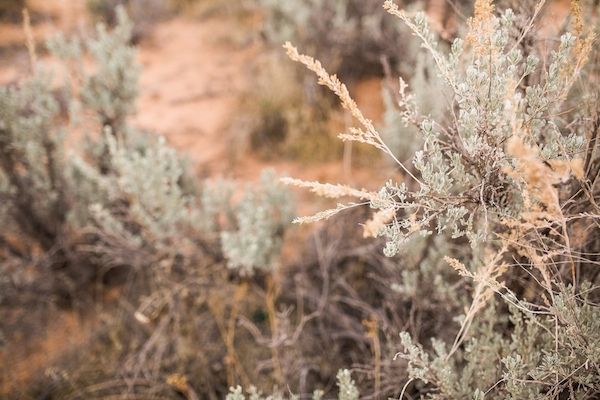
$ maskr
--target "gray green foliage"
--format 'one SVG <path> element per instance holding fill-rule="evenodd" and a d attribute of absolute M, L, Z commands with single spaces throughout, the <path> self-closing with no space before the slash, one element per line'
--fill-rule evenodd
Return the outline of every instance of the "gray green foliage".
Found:
<path fill-rule="evenodd" d="M 83 43 L 77 38 L 69 40 L 60 35 L 49 41 L 48 46 L 51 52 L 56 56 L 65 61 L 74 63 L 75 76 L 69 75 L 69 85 L 66 89 L 73 89 L 73 79 L 80 84 L 78 96 L 72 95 L 73 103 L 71 107 L 76 116 L 82 109 L 91 111 L 96 115 L 101 126 L 111 128 L 114 134 L 123 129 L 127 118 L 135 112 L 135 101 L 138 95 L 138 80 L 140 69 L 135 58 L 137 53 L 130 44 L 133 30 L 133 26 L 123 7 L 116 8 L 117 24 L 109 33 L 105 24 L 98 24 L 96 37 L 87 39 Z M 83 65 L 83 60 L 82 56 L 84 52 L 92 58 L 95 68 L 91 71 Z"/>
<path fill-rule="evenodd" d="M 425 396 L 432 399 L 484 398 L 513 399 L 555 399 L 566 389 L 578 394 L 579 398 L 592 398 L 600 389 L 598 367 L 600 347 L 594 329 L 598 328 L 598 308 L 586 303 L 586 298 L 574 299 L 572 289 L 566 289 L 556 300 L 556 306 L 551 310 L 554 315 L 538 315 L 510 307 L 510 321 L 499 319 L 499 309 L 493 304 L 481 314 L 472 330 L 471 338 L 465 342 L 463 350 L 451 357 L 445 343 L 432 339 L 433 352 L 426 351 L 406 333 L 400 334 L 403 351 L 396 356 L 407 360 L 409 376 L 435 386 L 439 392 Z M 501 331 L 512 325 L 510 336 L 506 336 Z"/>
<path fill-rule="evenodd" d="M 292 202 L 289 194 L 277 181 L 275 175 L 272 171 L 265 171 L 261 176 L 259 185 L 247 188 L 244 195 L 231 211 L 234 221 L 233 230 L 226 230 L 221 233 L 221 244 L 224 254 L 227 258 L 229 268 L 237 270 L 243 275 L 252 275 L 255 270 L 263 270 L 267 272 L 275 267 L 277 262 L 275 258 L 279 255 L 283 239 L 282 235 L 284 227 L 292 221 Z"/>
<path fill-rule="evenodd" d="M 254 184 L 247 184 L 242 193 L 236 193 L 237 182 L 229 180 L 219 180 L 205 183 L 201 194 L 202 216 L 200 227 L 208 234 L 217 233 L 229 268 L 244 276 L 251 276 L 257 271 L 270 272 L 279 264 L 278 259 L 281 249 L 284 230 L 291 221 L 293 215 L 294 203 L 289 192 L 282 187 L 273 171 L 267 169 L 261 173 L 260 181 Z"/>
<path fill-rule="evenodd" d="M 287 224 L 293 213 L 291 198 L 271 172 L 265 172 L 258 183 L 244 187 L 231 179 L 194 185 L 189 167 L 164 140 L 137 130 L 127 121 L 134 111 L 139 71 L 130 42 L 131 26 L 121 9 L 115 30 L 99 27 L 95 38 L 80 41 L 54 40 L 48 47 L 65 62 L 66 86 L 52 91 L 52 74 L 38 66 L 27 81 L 0 89 L 0 212 L 2 260 L 44 258 L 41 264 L 76 270 L 90 266 L 99 270 L 124 265 L 146 274 L 151 289 L 136 298 L 123 300 L 128 322 L 119 327 L 126 332 L 101 331 L 101 340 L 117 349 L 119 364 L 104 376 L 134 377 L 135 388 L 108 388 L 126 397 L 144 385 L 163 393 L 193 393 L 180 371 L 210 399 L 220 394 L 230 400 L 284 400 L 292 390 L 264 397 L 256 387 L 245 392 L 237 385 L 226 395 L 227 387 L 251 376 L 254 384 L 290 383 L 306 394 L 305 386 L 324 387 L 343 361 L 354 369 L 355 382 L 347 369 L 337 373 L 338 400 L 358 400 L 359 392 L 371 398 L 386 396 L 439 399 L 594 399 L 600 392 L 600 315 L 597 274 L 600 162 L 598 146 L 597 63 L 584 70 L 593 41 L 580 27 L 562 36 L 549 55 L 526 46 L 514 21 L 527 19 L 508 10 L 493 12 L 490 3 L 479 0 L 465 40 L 456 39 L 448 52 L 441 50 L 424 14 L 405 15 L 387 1 L 386 8 L 401 18 L 422 41 L 430 56 L 418 59 L 409 94 L 403 80 L 395 102 L 401 108 L 397 116 L 386 120 L 387 135 L 380 136 L 349 99 L 347 90 L 312 59 L 296 57 L 320 75 L 321 82 L 333 88 L 362 126 L 343 138 L 372 144 L 392 157 L 405 174 L 403 182 L 388 181 L 376 192 L 308 182 L 302 184 L 330 197 L 356 196 L 361 200 L 320 215 L 326 217 L 346 208 L 384 212 L 370 222 L 381 242 L 359 245 L 344 235 L 360 226 L 354 221 L 314 235 L 314 259 L 283 270 L 281 288 L 271 280 L 266 291 L 255 273 L 273 279 Z M 368 22 L 355 18 L 343 2 L 314 2 L 310 4 L 336 13 L 334 28 L 345 34 Z M 62 137 L 75 125 L 90 130 L 89 146 L 81 152 L 66 152 Z M 293 11 L 297 4 L 270 3 L 308 25 L 312 14 Z M 66 93 L 72 118 L 65 123 L 56 93 Z M 386 258 L 375 251 L 384 241 Z M 324 392 L 315 391 L 312 399 L 324 399 Z M 581 73 L 591 85 L 577 84 Z M 94 65 L 85 67 L 82 58 L 89 57 Z M 132 339 L 129 330 L 144 331 Z M 80 390 L 68 380 L 68 390 Z"/>
<path fill-rule="evenodd" d="M 319 83 L 332 89 L 361 125 L 341 138 L 371 144 L 391 157 L 406 175 L 402 182 L 387 181 L 378 192 L 293 180 L 285 181 L 335 199 L 346 195 L 365 201 L 378 213 L 364 226 L 367 236 L 374 231 L 387 242 L 383 253 L 390 257 L 411 252 L 418 241 L 428 239 L 429 251 L 422 252 L 417 275 L 408 269 L 391 287 L 402 296 L 444 298 L 454 314 L 455 322 L 431 333 L 431 344 L 419 344 L 419 332 L 401 333 L 402 350 L 395 358 L 407 360 L 407 389 L 422 398 L 443 399 L 595 398 L 600 391 L 597 335 L 592 333 L 597 324 L 597 274 L 593 273 L 595 261 L 572 247 L 574 236 L 587 250 L 597 249 L 597 233 L 581 233 L 580 218 L 597 227 L 596 204 L 598 178 L 584 165 L 597 165 L 596 144 L 588 141 L 598 130 L 587 136 L 581 128 L 582 117 L 597 121 L 597 112 L 576 110 L 569 96 L 589 57 L 594 35 L 582 29 L 579 5 L 573 5 L 574 29 L 578 34 L 564 33 L 553 50 L 548 53 L 546 67 L 539 67 L 541 55 L 523 43 L 528 32 L 515 30 L 516 15 L 510 9 L 495 11 L 491 1 L 477 1 L 466 39 L 455 39 L 448 53 L 442 51 L 424 13 L 413 15 L 401 10 L 390 0 L 383 7 L 399 18 L 421 39 L 449 93 L 446 111 L 438 107 L 437 115 L 419 110 L 418 97 L 408 93 L 406 84 L 401 79 L 398 100 L 401 109 L 397 120 L 413 127 L 421 147 L 414 154 L 411 167 L 398 160 L 396 146 L 386 140 L 360 112 L 343 84 L 324 70 L 321 64 L 286 44 L 291 59 L 301 62 L 320 77 Z M 330 217 L 357 204 L 349 203 L 297 221 L 309 222 Z M 419 287 L 421 275 L 436 284 Z M 583 99 L 593 99 L 596 88 L 585 91 Z M 458 277 L 441 272 L 445 262 Z M 470 290 L 464 291 L 463 283 L 470 282 Z M 388 118 L 388 128 L 396 122 Z M 422 83 L 411 90 L 420 91 Z"/>
<path fill-rule="evenodd" d="M 65 154 L 62 140 L 64 128 L 58 123 L 59 104 L 49 87 L 50 73 L 38 68 L 35 75 L 18 87 L 0 88 L 0 138 L 3 150 L 0 179 L 3 199 L 3 226 L 16 222 L 20 234 L 33 236 L 46 249 L 55 245 L 60 235 L 70 230 L 91 230 L 105 242 L 118 243 L 129 249 L 143 249 L 161 252 L 169 249 L 177 241 L 217 240 L 221 236 L 223 248 L 231 269 L 239 270 L 242 275 L 251 275 L 254 269 L 271 269 L 280 250 L 284 229 L 292 212 L 291 200 L 272 174 L 264 174 L 260 186 L 245 190 L 240 201 L 234 204 L 230 198 L 238 194 L 230 191 L 225 197 L 213 196 L 209 184 L 198 197 L 197 190 L 189 183 L 191 175 L 184 160 L 162 138 L 156 139 L 128 125 L 127 118 L 134 113 L 139 68 L 135 61 L 135 51 L 130 45 L 132 26 L 123 9 L 118 8 L 118 25 L 110 32 L 100 23 L 95 38 L 85 40 L 57 38 L 50 41 L 49 47 L 54 54 L 65 62 L 66 81 L 70 84 L 61 91 L 67 94 L 71 111 L 79 113 L 87 109 L 97 121 L 102 134 L 90 135 L 85 156 Z M 83 64 L 83 55 L 91 55 L 94 65 L 91 69 Z M 216 221 L 216 213 L 225 212 L 230 218 L 225 223 Z M 77 89 L 72 82 L 82 85 Z"/>
<path fill-rule="evenodd" d="M 52 128 L 59 111 L 59 105 L 47 83 L 52 78 L 48 70 L 36 69 L 34 77 L 16 87 L 0 87 L 0 188 L 4 211 L 4 215 L 7 219 L 2 221 L 3 227 L 12 227 L 35 240 L 44 248 L 49 249 L 60 233 L 60 228 L 65 216 L 67 183 L 63 176 L 63 132 Z"/>
<path fill-rule="evenodd" d="M 382 188 L 371 207 L 378 209 L 391 207 L 397 210 L 407 210 L 406 218 L 394 220 L 379 232 L 388 239 L 385 254 L 394 255 L 407 237 L 417 232 L 424 235 L 449 231 L 454 238 L 466 236 L 473 245 L 488 238 L 490 218 L 499 218 L 519 212 L 522 183 L 514 180 L 507 171 L 515 164 L 515 157 L 504 150 L 504 145 L 515 133 L 515 129 L 524 129 L 528 134 L 529 143 L 540 143 L 541 156 L 545 159 L 574 158 L 582 148 L 585 139 L 579 134 L 562 135 L 558 129 L 560 122 L 554 119 L 553 113 L 563 101 L 573 81 L 563 76 L 573 56 L 574 37 L 566 33 L 561 39 L 561 45 L 553 54 L 552 61 L 541 82 L 522 88 L 514 85 L 518 82 L 522 82 L 536 70 L 537 59 L 533 54 L 524 58 L 519 49 L 511 47 L 509 43 L 514 14 L 508 10 L 499 17 L 488 22 L 495 30 L 490 46 L 495 58 L 477 56 L 463 63 L 463 40 L 455 39 L 448 57 L 437 50 L 437 41 L 428 26 L 424 14 L 420 13 L 408 22 L 418 36 L 424 38 L 424 46 L 430 49 L 440 76 L 451 90 L 458 108 L 455 112 L 457 125 L 449 132 L 442 121 L 436 121 L 433 115 L 419 114 L 416 97 L 402 93 L 402 117 L 404 124 L 413 124 L 419 131 L 422 148 L 414 153 L 413 163 L 420 176 L 417 182 L 419 189 L 411 192 L 404 184 L 388 184 Z M 551 147 L 545 143 L 558 143 Z"/>
<path fill-rule="evenodd" d="M 174 239 L 184 231 L 190 231 L 191 227 L 197 226 L 200 218 L 192 197 L 186 194 L 180 184 L 183 172 L 179 157 L 173 149 L 168 147 L 162 138 L 152 145 L 147 146 L 143 151 L 136 151 L 119 142 L 111 135 L 107 133 L 105 139 L 109 152 L 110 173 L 101 174 L 91 166 L 82 166 L 83 160 L 78 163 L 78 169 L 75 173 L 81 176 L 92 171 L 91 175 L 85 176 L 88 185 L 92 184 L 97 189 L 91 199 L 82 199 L 84 204 L 90 204 L 90 218 L 97 227 L 105 233 L 127 239 L 139 245 L 143 243 L 164 243 L 169 238 Z M 105 203 L 96 201 L 105 198 Z"/>
<path fill-rule="evenodd" d="M 423 115 L 427 115 L 436 120 L 442 119 L 447 108 L 447 101 L 446 96 L 448 90 L 443 81 L 439 76 L 431 58 L 427 53 L 419 52 L 413 68 L 408 69 L 412 72 L 408 87 L 412 88 L 415 105 Z M 398 98 L 386 88 L 383 92 L 385 109 L 383 125 L 381 132 L 383 139 L 399 160 L 406 161 L 412 157 L 414 153 L 422 147 L 417 127 L 407 122 L 403 113 L 399 112 L 399 104 L 402 100 Z M 415 48 L 415 52 L 419 50 Z"/>

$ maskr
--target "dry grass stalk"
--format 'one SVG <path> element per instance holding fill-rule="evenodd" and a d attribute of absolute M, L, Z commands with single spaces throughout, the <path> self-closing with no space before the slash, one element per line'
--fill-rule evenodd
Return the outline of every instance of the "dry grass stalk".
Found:
<path fill-rule="evenodd" d="M 352 98 L 347 88 L 339 79 L 336 75 L 330 75 L 321 64 L 319 61 L 309 56 L 301 54 L 298 51 L 289 41 L 284 46 L 290 59 L 304 65 L 317 75 L 319 84 L 327 87 L 338 96 L 344 109 L 348 110 L 351 114 L 362 126 L 362 128 L 350 128 L 350 133 L 338 135 L 342 140 L 353 141 L 369 144 L 382 151 L 392 158 L 404 172 L 417 182 L 422 184 L 395 156 L 382 139 L 371 120 L 365 117 L 358 107 L 356 103 Z"/>

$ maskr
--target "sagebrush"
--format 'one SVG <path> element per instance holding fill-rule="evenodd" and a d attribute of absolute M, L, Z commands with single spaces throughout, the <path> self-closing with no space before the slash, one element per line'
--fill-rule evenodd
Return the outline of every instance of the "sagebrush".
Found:
<path fill-rule="evenodd" d="M 361 125 L 340 138 L 370 144 L 390 156 L 406 174 L 405 182 L 388 181 L 379 191 L 356 190 L 345 186 L 285 179 L 286 183 L 303 187 L 330 198 L 354 197 L 358 200 L 296 221 L 309 222 L 329 218 L 348 208 L 367 205 L 376 212 L 365 225 L 365 236 L 386 237 L 385 254 L 392 257 L 412 242 L 412 236 L 439 236 L 453 244 L 443 258 L 462 278 L 472 281 L 469 305 L 456 315 L 456 335 L 450 342 L 433 338 L 431 346 L 416 344 L 406 332 L 401 337 L 404 350 L 395 356 L 407 360 L 409 377 L 403 391 L 415 380 L 415 391 L 428 398 L 595 398 L 600 390 L 597 327 L 595 255 L 598 238 L 596 229 L 582 231 L 582 224 L 597 226 L 597 180 L 596 129 L 586 121 L 594 121 L 596 89 L 578 85 L 580 77 L 585 76 L 595 32 L 583 24 L 581 6 L 573 2 L 572 33 L 563 33 L 545 68 L 539 67 L 539 56 L 522 44 L 534 22 L 523 31 L 514 28 L 515 14 L 511 9 L 496 11 L 491 1 L 475 1 L 475 16 L 469 20 L 466 37 L 455 39 L 448 54 L 442 53 L 423 13 L 410 16 L 390 0 L 384 6 L 388 12 L 400 18 L 424 43 L 449 91 L 446 117 L 440 120 L 419 113 L 415 98 L 400 79 L 399 104 L 404 125 L 415 125 L 423 143 L 408 166 L 399 160 L 370 121 L 364 117 L 337 76 L 329 75 L 318 61 L 303 55 L 287 43 L 288 54 L 317 74 L 320 83 L 330 88 Z M 576 100 L 568 96 L 575 85 L 580 87 Z M 534 14 L 544 5 L 540 2 Z"/>
<path fill-rule="evenodd" d="M 19 344 L 16 327 L 42 324 L 30 311 L 33 304 L 50 318 L 60 314 L 59 307 L 77 311 L 95 323 L 94 334 L 59 360 L 34 384 L 7 392 L 9 398 L 104 398 L 108 397 L 242 399 L 326 398 L 539 399 L 594 399 L 600 394 L 599 228 L 598 58 L 593 48 L 598 23 L 596 6 L 573 1 L 567 31 L 536 33 L 545 2 L 475 2 L 474 13 L 448 47 L 429 26 L 426 14 L 404 10 L 386 0 L 385 13 L 370 3 L 340 2 L 335 28 L 353 34 L 327 37 L 329 49 L 300 44 L 337 72 L 362 69 L 396 47 L 413 49 L 403 38 L 411 31 L 426 50 L 409 56 L 409 64 L 387 71 L 404 76 L 396 83 L 386 79 L 387 113 L 382 133 L 361 113 L 345 85 L 318 62 L 286 44 L 289 55 L 316 73 L 320 83 L 332 89 L 359 124 L 340 138 L 372 145 L 392 161 L 389 173 L 373 168 L 374 178 L 367 189 L 286 178 L 284 183 L 307 188 L 341 204 L 298 222 L 326 221 L 308 237 L 288 230 L 294 211 L 293 200 L 274 172 L 265 171 L 252 185 L 229 179 L 198 180 L 185 159 L 157 134 L 140 130 L 133 125 L 140 71 L 131 42 L 133 28 L 122 7 L 116 10 L 114 30 L 101 25 L 93 37 L 53 39 L 47 47 L 59 66 L 52 69 L 32 58 L 29 78 L 0 89 L 0 281 L 1 341 Z M 378 25 L 405 32 L 400 40 L 390 36 L 359 58 L 345 57 L 341 68 L 338 56 L 346 50 L 336 39 L 372 40 L 362 26 L 369 11 Z M 269 7 L 301 7 L 316 14 L 335 3 L 269 4 Z M 81 131 L 88 137 L 83 143 L 67 144 L 69 135 Z M 2 373 L 2 382 L 21 382 L 8 369 Z M 365 6 L 356 18 L 353 6 Z"/>

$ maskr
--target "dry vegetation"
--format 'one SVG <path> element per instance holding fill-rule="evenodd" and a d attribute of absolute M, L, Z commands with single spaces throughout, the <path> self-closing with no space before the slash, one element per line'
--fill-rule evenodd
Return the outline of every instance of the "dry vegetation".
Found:
<path fill-rule="evenodd" d="M 24 22 L 23 50 L 3 53 L 20 61 L 19 77 L 0 87 L 0 395 L 9 399 L 285 399 L 292 398 L 385 399 L 596 399 L 600 394 L 600 237 L 599 60 L 595 48 L 599 8 L 591 2 L 512 1 L 436 2 L 309 0 L 286 3 L 271 0 L 148 2 L 120 1 L 85 3 L 90 21 L 101 21 L 96 29 L 77 29 L 41 42 L 38 32 L 45 19 L 42 10 Z M 368 103 L 352 98 L 367 77 L 377 83 Z M 7 3 L 0 16 L 20 20 L 22 2 Z M 286 184 L 313 192 L 293 196 Z M 322 88 L 298 65 L 309 68 Z M 190 151 L 190 161 L 175 149 Z"/>

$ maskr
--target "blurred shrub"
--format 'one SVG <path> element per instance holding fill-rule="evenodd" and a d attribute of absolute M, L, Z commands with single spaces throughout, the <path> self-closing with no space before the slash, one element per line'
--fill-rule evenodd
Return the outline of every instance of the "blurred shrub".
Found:
<path fill-rule="evenodd" d="M 81 40 L 58 37 L 48 44 L 52 54 L 64 63 L 55 76 L 65 78 L 65 86 L 51 90 L 51 75 L 39 64 L 33 76 L 14 86 L 0 88 L 0 225 L 4 226 L 0 235 L 0 287 L 15 296 L 9 302 L 24 310 L 27 291 L 37 292 L 40 305 L 62 296 L 65 305 L 89 304 L 98 286 L 105 282 L 120 281 L 119 295 L 129 306 L 110 311 L 82 357 L 73 356 L 64 361 L 69 373 L 47 376 L 56 384 L 47 389 L 48 396 L 84 398 L 97 398 L 110 395 L 176 395 L 185 381 L 171 376 L 170 372 L 200 373 L 207 378 L 193 384 L 213 396 L 226 393 L 226 378 L 239 372 L 230 364 L 222 364 L 232 353 L 228 332 L 219 330 L 236 319 L 240 306 L 247 315 L 262 307 L 261 288 L 278 266 L 282 240 L 293 210 L 291 198 L 272 173 L 263 174 L 260 184 L 244 187 L 233 181 L 222 182 L 223 191 L 208 183 L 194 184 L 185 161 L 161 138 L 135 129 L 128 122 L 135 109 L 138 72 L 134 49 L 130 46 L 131 24 L 122 8 L 117 8 L 117 25 L 111 31 L 99 24 L 95 37 Z M 90 132 L 86 149 L 77 155 L 64 150 L 63 135 L 75 127 Z M 35 265 L 24 285 L 22 275 L 12 273 L 7 265 Z M 68 100 L 68 119 L 58 117 L 59 108 L 54 95 L 59 92 Z M 250 335 L 239 334 L 247 347 L 266 354 L 269 348 L 252 346 Z M 126 382 L 143 372 L 144 382 L 131 388 Z M 244 292 L 253 278 L 258 282 L 246 297 Z M 31 393 L 31 387 L 17 393 L 20 399 Z M 126 278 L 113 279 L 119 273 Z"/>
<path fill-rule="evenodd" d="M 225 212 L 232 216 L 233 230 L 224 230 L 221 234 L 221 244 L 224 254 L 228 261 L 228 267 L 244 275 L 253 275 L 255 270 L 272 271 L 277 265 L 276 257 L 280 254 L 281 250 L 284 229 L 290 223 L 293 216 L 293 207 L 290 195 L 282 186 L 272 171 L 264 171 L 258 184 L 247 187 L 243 196 L 232 209 Z"/>
<path fill-rule="evenodd" d="M 286 66 L 279 57 L 270 57 L 258 67 L 258 76 L 242 104 L 243 113 L 234 127 L 235 141 L 239 147 L 239 129 L 247 131 L 246 146 L 267 160 L 282 157 L 309 161 L 321 161 L 339 157 L 342 147 L 330 133 L 332 126 L 341 124 L 334 110 L 333 100 L 322 92 L 305 93 L 299 86 L 293 84 L 295 73 L 293 69 Z M 240 148 L 237 152 L 242 152 L 246 148 Z"/>
<path fill-rule="evenodd" d="M 31 241 L 47 251 L 51 249 L 59 238 L 68 210 L 68 184 L 64 175 L 62 134 L 52 129 L 59 110 L 59 105 L 48 86 L 49 74 L 40 70 L 31 79 L 16 87 L 0 87 L 0 142 L 2 149 L 0 156 L 0 188 L 4 207 L 2 225 L 5 232 L 15 231 L 26 236 Z"/>
<path fill-rule="evenodd" d="M 22 10 L 27 7 L 26 0 L 2 0 L 0 3 L 0 20 L 6 20 L 15 22 L 21 20 Z"/>
<path fill-rule="evenodd" d="M 173 6 L 169 0 L 87 0 L 87 8 L 92 18 L 96 23 L 101 22 L 111 27 L 117 26 L 118 20 L 118 16 L 116 11 L 119 6 L 124 7 L 133 22 L 134 29 L 132 39 L 135 42 L 150 34 L 155 24 L 163 20 L 173 13 Z"/>
<path fill-rule="evenodd" d="M 358 400 L 359 394 L 354 382 L 351 377 L 350 371 L 346 370 L 340 370 L 337 375 L 337 385 L 339 390 L 337 400 Z M 255 387 L 251 387 L 248 391 L 248 398 L 252 400 L 284 400 L 288 397 L 280 394 L 271 395 L 264 397 Z M 231 388 L 225 400 L 246 400 L 247 398 L 243 393 L 241 386 L 238 386 L 235 388 Z M 313 393 L 312 400 L 321 400 L 323 397 L 323 392 L 318 390 Z M 296 398 L 293 395 L 291 399 Z"/>
<path fill-rule="evenodd" d="M 64 155 L 63 129 L 57 116 L 59 107 L 49 86 L 49 74 L 39 67 L 32 78 L 15 87 L 1 88 L 0 139 L 3 149 L 0 161 L 0 186 L 3 199 L 2 223 L 11 234 L 46 251 L 77 257 L 77 251 L 70 247 L 80 240 L 98 242 L 87 246 L 102 263 L 135 264 L 142 261 L 126 253 L 157 254 L 170 251 L 169 247 L 176 241 L 204 241 L 218 248 L 219 229 L 223 229 L 223 244 L 227 254 L 236 259 L 231 265 L 232 269 L 244 268 L 244 274 L 252 274 L 252 267 L 263 268 L 274 260 L 285 224 L 291 212 L 290 200 L 271 178 L 264 177 L 260 192 L 248 190 L 241 205 L 234 210 L 223 212 L 232 218 L 217 224 L 204 222 L 213 217 L 214 210 L 203 210 L 198 190 L 191 185 L 185 162 L 162 139 L 155 140 L 129 126 L 128 117 L 134 112 L 138 72 L 133 50 L 129 45 L 131 26 L 122 8 L 118 12 L 118 25 L 110 33 L 102 25 L 98 27 L 97 38 L 81 41 L 58 38 L 49 43 L 50 50 L 67 64 L 68 84 L 62 91 L 68 100 L 72 124 L 81 124 L 86 116 L 86 127 L 98 129 L 98 134 L 90 138 L 86 154 L 82 157 Z M 89 54 L 95 65 L 91 70 L 82 64 L 83 56 Z M 262 227 L 260 232 L 253 231 L 250 242 L 245 242 L 245 230 Z M 222 211 L 234 206 L 230 198 L 223 199 Z M 77 239 L 77 232 L 92 232 L 81 239 Z M 208 225 L 215 232 L 202 233 Z M 54 262 L 69 264 L 69 260 L 58 259 Z M 203 201 L 209 203 L 206 193 Z"/>
<path fill-rule="evenodd" d="M 405 42 L 409 35 L 408 31 L 388 17 L 382 8 L 380 2 L 372 0 L 334 0 L 330 1 L 314 0 L 291 1 L 259 0 L 267 15 L 265 33 L 267 38 L 272 44 L 281 45 L 287 40 L 293 41 L 304 50 L 318 58 L 333 71 L 347 77 L 381 73 L 381 58 L 385 56 L 392 65 L 397 65 L 405 55 Z"/>
<path fill-rule="evenodd" d="M 120 135 L 125 129 L 127 118 L 135 112 L 135 101 L 138 95 L 137 84 L 140 70 L 135 60 L 135 51 L 129 43 L 133 34 L 133 24 L 127 15 L 124 8 L 120 6 L 115 9 L 117 25 L 109 32 L 105 24 L 100 22 L 97 27 L 97 37 L 88 39 L 83 42 L 76 38 L 69 40 L 60 35 L 53 38 L 48 42 L 48 49 L 58 58 L 70 65 L 72 73 L 66 77 L 67 83 L 64 89 L 70 100 L 71 117 L 77 122 L 78 114 L 82 110 L 91 112 L 101 129 L 108 128 L 113 135 Z M 83 54 L 91 56 L 96 68 L 91 71 L 83 66 Z M 79 92 L 75 93 L 73 85 L 76 81 L 80 87 Z"/>

